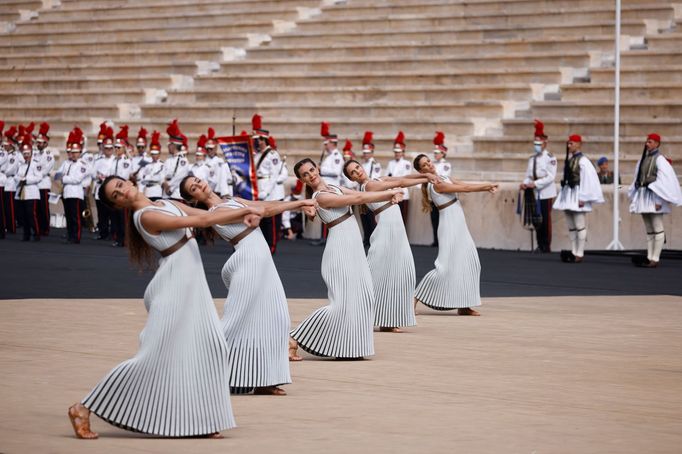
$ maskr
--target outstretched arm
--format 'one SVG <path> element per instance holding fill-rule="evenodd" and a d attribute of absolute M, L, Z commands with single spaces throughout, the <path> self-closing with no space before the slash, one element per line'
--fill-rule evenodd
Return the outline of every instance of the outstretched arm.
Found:
<path fill-rule="evenodd" d="M 479 183 L 473 184 L 456 181 L 452 182 L 440 181 L 434 185 L 435 191 L 439 193 L 455 193 L 478 192 L 488 192 L 495 193 L 500 185 L 496 183 Z"/>
<path fill-rule="evenodd" d="M 257 225 L 260 220 L 263 210 L 256 207 L 249 207 L 237 209 L 220 209 L 210 212 L 184 206 L 180 208 L 187 213 L 187 216 L 174 216 L 152 211 L 143 213 L 140 220 L 145 230 L 153 234 L 157 234 L 164 231 L 175 230 L 182 228 L 189 228 L 194 227 L 205 228 L 218 224 L 227 224 L 241 221 L 250 226 Z"/>
<path fill-rule="evenodd" d="M 270 217 L 284 212 L 285 211 L 299 210 L 305 207 L 315 207 L 316 203 L 313 199 L 307 199 L 284 202 L 282 201 L 256 201 L 237 198 L 234 199 L 248 206 L 258 207 L 263 208 L 263 217 Z"/>
<path fill-rule="evenodd" d="M 432 174 L 413 174 L 402 177 L 384 177 L 380 180 L 371 180 L 366 183 L 366 189 L 373 192 L 378 191 L 387 190 L 400 187 L 409 187 L 424 183 L 430 182 L 435 183 L 439 180 L 438 177 Z"/>
<path fill-rule="evenodd" d="M 402 199 L 402 189 L 394 189 L 386 191 L 372 192 L 362 192 L 351 190 L 346 188 L 342 188 L 343 195 L 337 195 L 321 192 L 318 195 L 316 199 L 319 205 L 324 208 L 332 208 L 366 204 L 375 202 L 390 201 L 394 203 L 399 203 Z"/>

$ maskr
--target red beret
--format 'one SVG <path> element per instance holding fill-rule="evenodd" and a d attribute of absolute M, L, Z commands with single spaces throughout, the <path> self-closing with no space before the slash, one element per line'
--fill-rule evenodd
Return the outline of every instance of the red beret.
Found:
<path fill-rule="evenodd" d="M 647 139 L 651 139 L 656 141 L 660 143 L 661 141 L 661 137 L 660 135 L 655 133 L 652 133 L 647 136 Z"/>
<path fill-rule="evenodd" d="M 582 141 L 582 139 L 580 135 L 575 134 L 569 136 L 568 141 L 572 142 L 576 142 L 581 143 Z"/>

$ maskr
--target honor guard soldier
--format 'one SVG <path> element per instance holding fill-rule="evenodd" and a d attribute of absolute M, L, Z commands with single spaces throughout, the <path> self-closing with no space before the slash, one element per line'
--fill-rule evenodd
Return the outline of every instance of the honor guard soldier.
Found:
<path fill-rule="evenodd" d="M 70 132 L 67 144 L 67 153 L 68 159 L 63 162 L 55 176 L 55 180 L 61 180 L 63 187 L 62 199 L 67 226 L 67 237 L 66 242 L 76 244 L 80 243 L 82 230 L 81 215 L 83 208 L 84 193 L 83 188 L 83 182 L 88 176 L 87 174 L 88 170 L 87 165 L 80 160 L 80 156 L 82 149 L 83 138 L 78 134 L 82 133 L 77 129 Z"/>
<path fill-rule="evenodd" d="M 362 165 L 363 169 L 368 176 L 370 180 L 381 177 L 382 171 L 381 164 L 375 159 L 374 154 L 375 146 L 373 142 L 373 131 L 365 131 L 362 142 Z M 363 208 L 360 212 L 361 223 L 363 230 L 363 243 L 365 247 L 369 247 L 370 243 L 370 238 L 376 226 L 376 222 L 373 211 Z"/>
<path fill-rule="evenodd" d="M 404 158 L 406 148 L 405 141 L 405 137 L 403 132 L 399 131 L 394 141 L 393 151 L 394 153 L 394 159 L 389 162 L 387 168 L 387 176 L 400 177 L 408 175 L 412 173 L 412 164 Z M 409 199 L 409 192 L 405 187 L 403 190 L 403 200 L 399 204 L 404 224 L 407 226 L 407 222 Z"/>
<path fill-rule="evenodd" d="M 288 178 L 289 174 L 286 164 L 286 156 L 280 155 L 278 171 L 274 188 L 271 194 L 270 199 L 274 201 L 283 201 L 286 195 L 284 185 Z M 271 150 L 278 154 L 279 153 L 276 141 L 273 135 L 268 136 L 268 143 Z M 277 221 L 278 225 L 282 222 Z"/>
<path fill-rule="evenodd" d="M 38 226 L 41 236 L 49 236 L 50 226 L 49 192 L 50 193 L 52 186 L 52 182 L 50 174 L 55 166 L 55 158 L 52 150 L 48 147 L 50 138 L 48 134 L 50 126 L 47 122 L 40 123 L 38 136 L 36 142 L 37 147 L 33 159 L 39 162 L 43 173 L 43 177 L 38 185 L 40 196 L 40 201 L 38 205 Z"/>
<path fill-rule="evenodd" d="M 524 180 L 520 187 L 524 192 L 524 198 L 528 198 L 528 206 L 533 207 L 532 217 L 539 251 L 545 253 L 551 252 L 552 228 L 551 214 L 553 201 L 557 194 L 555 182 L 557 167 L 557 160 L 547 149 L 548 137 L 544 131 L 544 125 L 540 120 L 535 120 L 534 145 L 534 154 L 529 159 Z"/>
<path fill-rule="evenodd" d="M 0 239 L 5 239 L 6 234 L 6 230 L 4 200 L 4 190 L 6 182 L 6 177 L 4 171 L 8 161 L 8 154 L 5 148 L 4 126 L 5 122 L 0 120 L 0 138 L 2 142 L 0 146 Z"/>
<path fill-rule="evenodd" d="M 169 157 L 165 163 L 165 180 L 162 186 L 164 190 L 164 198 L 168 198 L 174 200 L 182 202 L 182 198 L 179 191 L 180 182 L 189 174 L 189 163 L 185 155 L 188 147 L 187 138 L 180 130 L 177 119 L 174 119 L 169 125 L 166 131 L 169 137 L 168 147 Z"/>
<path fill-rule="evenodd" d="M 114 134 L 112 128 L 103 123 L 104 127 L 104 131 L 99 131 L 102 138 L 101 148 L 103 154 L 95 161 L 94 170 L 95 177 L 94 182 L 94 196 L 98 217 L 97 229 L 98 228 L 97 240 L 107 240 L 112 230 L 111 226 L 113 210 L 107 205 L 99 200 L 99 188 L 106 177 L 110 176 L 113 168 L 114 154 Z"/>
<path fill-rule="evenodd" d="M 437 131 L 433 141 L 434 146 L 433 155 L 433 163 L 436 170 L 436 175 L 450 179 L 452 170 L 451 164 L 446 160 L 446 155 L 448 150 L 444 143 L 445 137 L 443 132 Z M 433 202 L 431 202 L 431 209 L 430 216 L 434 241 L 433 240 L 432 247 L 438 247 L 438 236 L 437 234 L 439 222 L 439 211 Z"/>
<path fill-rule="evenodd" d="M 586 213 L 591 212 L 593 203 L 604 203 L 601 187 L 595 168 L 588 158 L 584 156 L 581 150 L 582 144 L 582 138 L 578 135 L 572 135 L 568 138 L 563 175 L 561 182 L 561 190 L 553 208 L 557 210 L 564 210 L 572 247 L 571 251 L 561 251 L 561 260 L 568 263 L 579 263 L 583 261 L 584 249 L 587 236 Z"/>
<path fill-rule="evenodd" d="M 23 158 L 18 151 L 17 136 L 17 128 L 13 126 L 5 132 L 3 145 L 7 155 L 3 173 L 5 177 L 4 199 L 5 219 L 6 229 L 8 233 L 16 233 L 16 211 L 15 206 L 16 182 L 14 178 L 20 166 L 23 162 Z"/>
<path fill-rule="evenodd" d="M 190 174 L 197 178 L 208 182 L 211 178 L 211 171 L 210 167 L 206 163 L 205 145 L 207 141 L 207 137 L 205 135 L 201 135 L 198 140 L 195 152 L 195 162 L 190 167 Z"/>
<path fill-rule="evenodd" d="M 106 122 L 102 122 L 99 127 L 100 127 L 100 129 L 97 137 L 97 141 L 98 153 L 94 160 L 96 160 L 103 156 L 104 155 L 103 150 L 103 142 L 106 135 L 107 130 L 108 126 Z M 92 177 L 95 178 L 95 176 Z M 97 192 L 96 190 L 95 193 Z"/>
<path fill-rule="evenodd" d="M 32 138 L 31 134 L 26 134 L 21 145 L 21 151 L 24 161 L 19 167 L 17 172 L 14 177 L 16 186 L 16 205 L 22 221 L 23 229 L 23 236 L 22 241 L 29 241 L 32 233 L 35 241 L 40 241 L 40 232 L 38 224 L 38 204 L 40 200 L 40 192 L 38 186 L 43 177 L 40 162 L 32 160 L 33 149 Z"/>
<path fill-rule="evenodd" d="M 337 147 L 338 143 L 338 135 L 330 133 L 330 124 L 322 121 L 320 133 L 323 139 L 323 149 L 320 160 L 319 167 L 319 173 L 323 181 L 330 185 L 340 186 L 343 173 L 343 156 Z M 321 239 L 310 243 L 314 245 L 325 245 L 328 232 L 326 224 L 322 223 Z"/>
<path fill-rule="evenodd" d="M 269 131 L 262 128 L 262 119 L 260 115 L 256 114 L 252 117 L 252 137 L 254 141 L 256 152 L 254 156 L 255 165 L 258 184 L 258 200 L 267 201 L 274 201 L 280 195 L 277 190 L 277 183 L 283 164 L 280 156 L 278 152 L 270 147 L 269 138 Z M 261 229 L 272 254 L 276 253 L 276 248 L 281 227 L 281 214 L 274 216 L 261 219 Z"/>
<path fill-rule="evenodd" d="M 127 154 L 129 146 L 128 135 L 128 126 L 123 124 L 116 136 L 114 144 L 114 150 L 115 156 L 113 161 L 111 174 L 124 180 L 128 180 L 132 174 L 132 163 Z M 125 242 L 125 227 L 128 214 L 127 210 L 112 210 L 111 217 L 112 234 L 114 239 L 112 246 L 117 247 L 123 247 Z"/>
<path fill-rule="evenodd" d="M 92 220 L 91 201 L 93 182 L 95 174 L 95 155 L 88 150 L 87 145 L 87 139 L 80 128 L 77 125 L 74 129 L 81 140 L 81 152 L 80 159 L 87 167 L 87 176 L 83 183 L 84 196 L 83 203 L 83 208 L 80 214 L 90 213 L 90 215 L 87 219 L 84 215 L 81 220 L 81 223 L 86 225 L 93 233 L 95 229 Z"/>
<path fill-rule="evenodd" d="M 139 182 L 140 178 L 141 169 L 151 161 L 150 157 L 147 153 L 147 130 L 143 127 L 141 127 L 138 132 L 136 143 L 136 150 L 134 156 L 131 158 L 132 172 L 130 177 L 132 181 Z M 142 189 L 139 183 L 138 182 L 138 187 Z"/>
<path fill-rule="evenodd" d="M 347 138 L 342 151 L 342 154 L 344 163 L 351 160 L 355 159 L 355 155 L 352 150 L 352 142 L 349 140 Z M 355 190 L 359 190 L 359 185 L 348 178 L 343 174 L 341 176 L 341 186 L 350 189 Z"/>
<path fill-rule="evenodd" d="M 165 169 L 164 164 L 160 159 L 161 146 L 160 141 L 160 132 L 154 131 L 151 136 L 150 149 L 151 163 L 144 167 L 140 173 L 141 183 L 144 193 L 150 200 L 155 201 L 162 198 L 162 191 L 161 184 L 164 180 L 165 176 Z"/>
<path fill-rule="evenodd" d="M 206 161 L 210 168 L 212 173 L 209 184 L 214 192 L 223 198 L 231 197 L 233 193 L 234 178 L 229 165 L 221 154 L 217 154 L 218 144 L 215 135 L 215 130 L 212 128 L 208 128 L 207 137 L 205 148 L 207 154 Z"/>
<path fill-rule="evenodd" d="M 682 193 L 677 175 L 668 159 L 660 153 L 661 138 L 659 134 L 653 133 L 648 135 L 641 157 L 635 169 L 634 182 L 629 186 L 628 194 L 631 201 L 630 212 L 642 215 L 647 238 L 647 257 L 633 257 L 632 261 L 637 266 L 651 268 L 657 268 L 665 239 L 663 216 L 671 213 L 671 206 L 682 206 Z"/>

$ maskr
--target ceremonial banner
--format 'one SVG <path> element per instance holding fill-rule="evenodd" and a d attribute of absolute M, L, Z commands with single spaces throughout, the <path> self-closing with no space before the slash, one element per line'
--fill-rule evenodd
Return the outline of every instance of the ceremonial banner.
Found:
<path fill-rule="evenodd" d="M 217 140 L 221 150 L 235 178 L 234 195 L 235 196 L 250 200 L 258 200 L 258 189 L 256 173 L 256 166 L 254 162 L 253 142 L 251 137 L 247 135 L 242 136 L 220 137 Z"/>

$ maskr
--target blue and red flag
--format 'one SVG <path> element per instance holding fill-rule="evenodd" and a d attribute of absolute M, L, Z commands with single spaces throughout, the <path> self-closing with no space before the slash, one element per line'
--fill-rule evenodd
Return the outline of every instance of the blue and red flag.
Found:
<path fill-rule="evenodd" d="M 256 173 L 256 166 L 254 162 L 253 139 L 248 135 L 239 135 L 241 136 L 220 137 L 216 139 L 228 164 L 232 172 L 235 177 L 234 196 L 249 200 L 258 200 L 258 189 Z"/>

